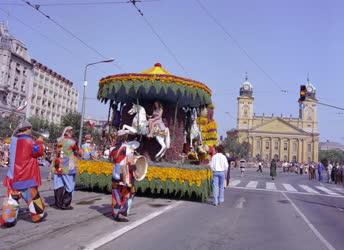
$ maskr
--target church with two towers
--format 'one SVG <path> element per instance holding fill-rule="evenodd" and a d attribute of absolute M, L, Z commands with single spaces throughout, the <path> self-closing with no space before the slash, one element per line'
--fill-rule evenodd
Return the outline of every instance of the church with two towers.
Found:
<path fill-rule="evenodd" d="M 316 90 L 314 86 L 308 81 L 306 85 L 306 95 L 305 99 L 299 106 L 299 117 L 285 117 L 281 115 L 280 117 L 273 116 L 257 115 L 254 112 L 254 104 L 253 87 L 246 77 L 240 88 L 240 92 L 237 101 L 237 130 L 240 142 L 247 141 L 250 146 L 250 157 L 270 161 L 274 156 L 283 161 L 308 163 L 312 161 L 317 162 L 318 158 L 319 137 L 317 117 L 317 107 Z"/>

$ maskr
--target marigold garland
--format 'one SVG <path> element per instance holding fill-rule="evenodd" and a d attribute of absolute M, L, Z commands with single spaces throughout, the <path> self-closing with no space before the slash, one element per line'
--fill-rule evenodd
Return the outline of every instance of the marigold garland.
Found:
<path fill-rule="evenodd" d="M 196 184 L 194 185 L 200 186 L 204 180 L 210 180 L 212 175 L 210 169 L 203 169 L 199 170 L 191 169 L 176 168 L 172 167 L 167 167 L 149 166 L 147 171 L 146 178 L 149 182 L 154 179 L 158 179 L 163 181 L 170 180 L 174 182 L 177 181 L 182 182 L 187 181 L 191 185 Z M 99 175 L 103 174 L 107 176 L 112 175 L 113 164 L 109 162 L 95 161 L 88 161 L 82 160 L 84 161 L 79 161 L 79 173 L 81 174 L 86 173 L 91 175 L 94 174 Z"/>
<path fill-rule="evenodd" d="M 121 74 L 108 76 L 100 80 L 100 87 L 101 87 L 106 84 L 110 83 L 114 81 L 120 81 L 123 83 L 127 81 L 131 81 L 135 80 L 146 81 L 146 80 L 151 81 L 158 81 L 166 83 L 170 83 L 177 84 L 194 88 L 202 89 L 210 95 L 211 95 L 211 91 L 207 86 L 202 83 L 189 79 L 175 76 L 171 75 L 162 75 L 140 74 L 136 74 L 132 73 L 134 74 Z"/>

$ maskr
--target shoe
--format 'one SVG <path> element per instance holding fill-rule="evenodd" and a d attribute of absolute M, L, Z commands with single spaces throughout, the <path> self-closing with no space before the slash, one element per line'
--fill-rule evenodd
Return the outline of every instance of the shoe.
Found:
<path fill-rule="evenodd" d="M 64 206 L 60 208 L 63 210 L 71 210 L 75 209 L 71 206 Z"/>
<path fill-rule="evenodd" d="M 116 221 L 119 222 L 129 222 L 129 219 L 127 217 L 120 215 L 119 215 L 113 219 Z"/>

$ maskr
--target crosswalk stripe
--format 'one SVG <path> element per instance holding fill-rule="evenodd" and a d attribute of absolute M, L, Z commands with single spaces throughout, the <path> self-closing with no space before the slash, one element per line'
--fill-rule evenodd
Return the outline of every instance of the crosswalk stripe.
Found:
<path fill-rule="evenodd" d="M 318 194 L 320 193 L 315 190 L 305 185 L 299 185 L 301 188 L 310 193 Z"/>
<path fill-rule="evenodd" d="M 331 188 L 341 193 L 344 193 L 344 189 L 342 188 L 336 187 Z"/>
<path fill-rule="evenodd" d="M 316 186 L 316 188 L 328 194 L 333 195 L 340 195 L 330 190 L 325 187 L 321 186 Z"/>
<path fill-rule="evenodd" d="M 292 185 L 288 184 L 282 184 L 284 188 L 288 191 L 293 192 L 297 192 L 297 191 Z"/>
<path fill-rule="evenodd" d="M 256 188 L 258 184 L 258 182 L 256 181 L 249 181 L 249 183 L 245 186 L 248 188 Z"/>
<path fill-rule="evenodd" d="M 275 183 L 271 182 L 266 182 L 266 189 L 275 190 L 276 190 L 276 188 Z"/>
<path fill-rule="evenodd" d="M 241 183 L 241 181 L 239 180 L 232 180 L 234 181 L 230 181 L 230 187 L 234 187 Z"/>

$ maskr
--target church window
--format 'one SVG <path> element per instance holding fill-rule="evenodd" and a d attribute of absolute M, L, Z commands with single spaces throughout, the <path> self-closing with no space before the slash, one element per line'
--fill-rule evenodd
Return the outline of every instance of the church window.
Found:
<path fill-rule="evenodd" d="M 277 150 L 278 150 L 279 146 L 279 145 L 278 141 L 275 141 L 274 149 Z"/>
<path fill-rule="evenodd" d="M 297 152 L 297 143 L 295 142 L 293 143 L 292 152 L 295 153 Z"/>
<path fill-rule="evenodd" d="M 261 146 L 261 142 L 259 141 L 257 141 L 256 144 L 257 150 L 260 151 Z"/>
<path fill-rule="evenodd" d="M 265 144 L 265 148 L 268 150 L 270 146 L 268 140 Z"/>
<path fill-rule="evenodd" d="M 288 149 L 288 143 L 285 142 L 284 145 L 284 151 L 287 151 Z"/>
<path fill-rule="evenodd" d="M 309 144 L 307 146 L 307 151 L 310 153 L 312 150 L 312 146 L 313 145 Z"/>

